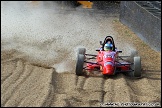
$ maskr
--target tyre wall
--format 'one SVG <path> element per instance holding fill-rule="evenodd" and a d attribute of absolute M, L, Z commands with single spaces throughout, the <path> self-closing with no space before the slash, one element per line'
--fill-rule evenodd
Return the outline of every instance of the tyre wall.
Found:
<path fill-rule="evenodd" d="M 120 16 L 119 18 L 120 22 L 127 26 L 134 32 L 146 43 L 152 48 L 157 51 L 161 52 L 161 1 L 121 1 L 120 4 Z"/>

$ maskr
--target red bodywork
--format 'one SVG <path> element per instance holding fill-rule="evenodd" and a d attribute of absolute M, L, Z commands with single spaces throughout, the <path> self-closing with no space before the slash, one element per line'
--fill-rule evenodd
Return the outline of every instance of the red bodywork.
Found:
<path fill-rule="evenodd" d="M 97 63 L 94 64 L 90 63 L 85 64 L 88 66 L 86 66 L 89 71 L 90 72 L 94 70 L 94 69 L 98 69 L 103 73 L 101 74 L 108 75 L 114 75 L 116 70 L 121 71 L 125 71 L 129 70 L 130 65 L 119 65 L 123 63 L 121 63 L 116 60 L 118 55 L 118 51 L 98 51 L 98 54 L 96 59 Z"/>

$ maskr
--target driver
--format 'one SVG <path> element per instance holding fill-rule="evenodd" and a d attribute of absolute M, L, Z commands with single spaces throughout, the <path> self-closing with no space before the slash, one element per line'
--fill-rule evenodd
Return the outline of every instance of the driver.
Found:
<path fill-rule="evenodd" d="M 113 46 L 109 40 L 104 46 L 104 50 L 107 51 L 112 51 L 113 50 Z"/>

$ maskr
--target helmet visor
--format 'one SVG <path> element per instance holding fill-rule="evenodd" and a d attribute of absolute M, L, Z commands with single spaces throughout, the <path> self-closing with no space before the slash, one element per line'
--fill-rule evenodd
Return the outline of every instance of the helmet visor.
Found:
<path fill-rule="evenodd" d="M 112 50 L 112 45 L 110 44 L 105 44 L 104 49 L 105 51 Z"/>

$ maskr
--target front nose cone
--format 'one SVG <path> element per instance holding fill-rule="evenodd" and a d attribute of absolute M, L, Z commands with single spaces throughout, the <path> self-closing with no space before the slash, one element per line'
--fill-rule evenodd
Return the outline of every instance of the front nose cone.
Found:
<path fill-rule="evenodd" d="M 112 75 L 114 71 L 114 67 L 111 65 L 106 65 L 103 70 L 103 74 Z"/>

